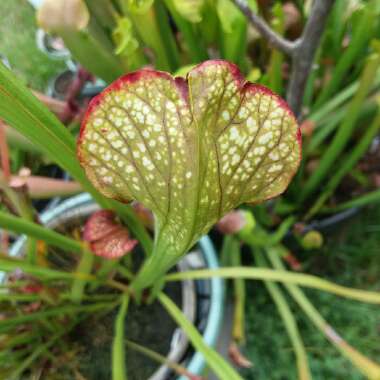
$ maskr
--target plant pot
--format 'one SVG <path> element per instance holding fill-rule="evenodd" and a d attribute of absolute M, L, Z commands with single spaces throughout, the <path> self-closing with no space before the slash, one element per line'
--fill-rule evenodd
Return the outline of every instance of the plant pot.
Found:
<path fill-rule="evenodd" d="M 68 69 L 59 74 L 51 80 L 50 80 L 47 91 L 47 95 L 60 100 L 65 100 L 69 88 L 76 76 L 76 72 Z"/>
<path fill-rule="evenodd" d="M 65 47 L 63 42 L 61 38 L 53 36 L 47 33 L 41 29 L 37 29 L 36 34 L 36 39 L 37 47 L 50 58 L 54 60 L 59 60 L 66 61 L 70 59 L 71 55 L 70 51 Z"/>
<path fill-rule="evenodd" d="M 185 281 L 181 283 L 182 303 L 182 310 L 189 320 L 195 323 L 202 335 L 206 344 L 210 346 L 215 346 L 219 333 L 223 311 L 224 288 L 222 279 L 213 278 L 209 280 L 193 281 Z M 95 211 L 99 210 L 99 206 L 94 202 L 88 194 L 82 194 L 66 200 L 53 209 L 47 210 L 40 215 L 41 222 L 48 227 L 53 229 L 79 219 L 84 220 Z M 192 374 L 201 374 L 205 364 L 204 357 L 200 353 L 195 353 L 189 349 L 187 336 L 177 327 L 172 335 L 169 352 L 167 356 L 170 360 L 183 363 Z M 183 270 L 207 268 L 218 268 L 216 255 L 210 239 L 206 236 L 199 241 L 197 248 L 185 256 L 177 266 L 177 270 Z M 149 380 L 162 380 L 172 378 L 171 370 L 165 366 L 160 366 L 149 378 Z M 21 236 L 13 245 L 10 251 L 11 256 L 22 256 L 27 237 Z M 0 273 L 0 282 L 4 280 L 4 274 Z"/>

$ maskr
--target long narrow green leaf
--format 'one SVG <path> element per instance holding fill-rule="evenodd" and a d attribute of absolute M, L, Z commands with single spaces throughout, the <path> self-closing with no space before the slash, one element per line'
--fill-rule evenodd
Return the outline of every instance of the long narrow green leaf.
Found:
<path fill-rule="evenodd" d="M 33 362 L 44 352 L 50 347 L 61 337 L 66 334 L 75 327 L 75 325 L 81 320 L 77 319 L 79 320 L 74 321 L 66 328 L 61 330 L 55 334 L 45 343 L 38 346 L 36 350 L 35 350 L 15 369 L 10 377 L 11 380 L 15 379 L 19 379 L 23 372 L 28 369 Z"/>
<path fill-rule="evenodd" d="M 316 124 L 316 129 L 311 138 L 310 143 L 307 144 L 305 154 L 308 156 L 313 156 L 318 150 L 326 140 L 335 130 L 339 125 L 344 118 L 348 110 L 349 105 L 344 105 L 337 109 L 331 114 L 329 114 L 328 120 L 324 121 L 320 124 Z M 374 101 L 368 100 L 364 104 L 360 111 L 358 122 L 359 124 L 363 120 L 365 120 L 376 112 L 377 106 Z"/>
<path fill-rule="evenodd" d="M 365 99 L 372 84 L 380 63 L 380 54 L 374 53 L 369 57 L 363 72 L 359 88 L 352 101 L 351 101 L 349 109 L 333 140 L 321 160 L 318 167 L 307 181 L 300 194 L 299 198 L 302 202 L 313 193 L 324 178 L 326 177 L 334 163 L 340 155 L 347 144 L 354 130 L 359 113 Z"/>
<path fill-rule="evenodd" d="M 65 272 L 43 267 L 29 263 L 24 260 L 0 257 L 0 271 L 11 272 L 15 270 L 20 269 L 24 272 L 37 277 L 41 279 L 62 279 L 73 280 L 77 278 L 86 279 L 86 281 L 96 281 L 96 278 L 93 276 L 76 273 Z M 6 285 L 9 286 L 9 284 Z"/>
<path fill-rule="evenodd" d="M 245 283 L 244 279 L 238 278 L 233 280 L 234 296 L 234 310 L 233 321 L 232 334 L 234 339 L 239 343 L 245 343 L 245 310 L 246 296 Z M 231 266 L 241 266 L 241 257 L 240 242 L 237 238 L 233 238 L 229 253 Z"/>
<path fill-rule="evenodd" d="M 112 353 L 112 380 L 127 380 L 126 360 L 125 353 L 125 320 L 129 302 L 129 295 L 125 293 L 122 297 L 122 301 L 121 306 L 115 321 L 115 333 L 113 342 Z"/>
<path fill-rule="evenodd" d="M 290 294 L 313 323 L 332 344 L 344 355 L 368 378 L 374 380 L 378 380 L 380 377 L 380 366 L 376 363 L 366 357 L 346 342 L 320 314 L 316 308 L 311 303 L 302 291 L 295 285 L 289 284 L 285 284 L 285 286 L 288 290 Z M 286 270 L 278 255 L 278 247 L 267 249 L 268 256 L 274 267 L 280 270 Z"/>
<path fill-rule="evenodd" d="M 331 79 L 328 84 L 324 86 L 323 90 L 315 103 L 314 108 L 315 109 L 328 100 L 330 96 L 334 94 L 353 63 L 359 58 L 361 52 L 365 49 L 368 42 L 373 31 L 373 25 L 375 20 L 376 14 L 373 9 L 376 0 L 368 2 L 370 3 L 364 8 L 360 17 L 360 21 L 355 29 L 354 29 L 352 38 L 348 47 L 341 56 L 331 75 Z"/>
<path fill-rule="evenodd" d="M 192 375 L 194 378 L 194 375 L 189 372 L 186 368 L 174 361 L 169 360 L 168 358 L 148 348 L 136 343 L 129 340 L 125 340 L 126 345 L 133 350 L 162 365 L 164 365 L 176 372 L 178 375 L 182 375 L 186 377 L 190 380 Z"/>
<path fill-rule="evenodd" d="M 93 253 L 88 251 L 84 251 L 80 260 L 76 271 L 80 276 L 75 277 L 72 284 L 71 293 L 71 298 L 73 302 L 77 303 L 81 303 L 87 282 L 85 278 L 90 274 L 93 266 L 94 258 L 95 257 Z"/>
<path fill-rule="evenodd" d="M 79 253 L 83 251 L 84 247 L 81 243 L 73 239 L 67 237 L 61 234 L 33 222 L 27 221 L 19 217 L 14 216 L 6 212 L 0 211 L 0 227 L 7 230 L 33 237 L 37 239 L 42 240 L 51 245 L 64 249 L 64 250 Z"/>
<path fill-rule="evenodd" d="M 263 281 L 274 302 L 280 315 L 293 346 L 296 355 L 299 380 L 308 380 L 312 379 L 309 366 L 306 352 L 296 321 L 287 301 L 286 300 L 279 286 L 271 281 Z M 260 252 L 253 250 L 253 253 L 257 264 L 261 267 L 268 267 Z"/>
<path fill-rule="evenodd" d="M 213 349 L 205 344 L 199 332 L 182 313 L 172 300 L 163 293 L 159 293 L 158 298 L 161 303 L 172 317 L 187 335 L 197 351 L 204 355 L 206 361 L 211 369 L 213 370 L 220 380 L 243 380 L 237 372 Z"/>
<path fill-rule="evenodd" d="M 233 268 L 225 268 L 209 270 L 198 270 L 183 272 L 179 272 L 166 275 L 166 281 L 175 281 L 191 279 L 204 279 L 212 277 L 229 278 L 242 278 L 254 280 L 266 280 L 287 283 L 296 284 L 333 293 L 340 296 L 364 302 L 380 304 L 380 293 L 350 288 L 335 284 L 321 278 L 312 275 L 296 273 L 292 273 L 285 271 L 257 268 L 235 267 Z"/>
<path fill-rule="evenodd" d="M 173 0 L 164 0 L 167 7 L 173 17 L 174 21 L 181 33 L 188 48 L 192 63 L 197 63 L 207 59 L 208 57 L 207 51 L 204 45 L 204 40 L 196 35 L 195 29 L 191 23 L 183 18 L 178 12 L 175 8 Z"/>
<path fill-rule="evenodd" d="M 358 144 L 353 147 L 349 154 L 343 162 L 343 163 L 324 187 L 323 191 L 315 202 L 305 218 L 307 220 L 318 212 L 325 202 L 330 197 L 345 175 L 351 171 L 355 165 L 366 152 L 380 128 L 380 107 L 378 107 L 378 111 L 376 116 L 369 127 L 366 130 L 364 134 L 359 140 Z"/>
<path fill-rule="evenodd" d="M 21 315 L 11 318 L 4 319 L 0 321 L 0 332 L 3 332 L 12 327 L 14 327 L 24 323 L 38 321 L 48 317 L 53 317 L 67 315 L 71 316 L 75 313 L 79 314 L 84 313 L 91 313 L 97 311 L 111 308 L 115 306 L 115 302 L 105 302 L 101 303 L 97 303 L 88 305 L 69 305 L 51 308 L 29 314 Z"/>
<path fill-rule="evenodd" d="M 0 118 L 7 122 L 10 126 L 14 128 L 26 137 L 51 159 L 56 162 L 74 178 L 80 183 L 85 190 L 90 192 L 96 200 L 104 203 L 104 198 L 95 190 L 87 179 L 76 157 L 75 150 L 75 141 L 69 132 L 57 118 L 26 88 L 22 82 L 18 79 L 0 62 Z"/>
<path fill-rule="evenodd" d="M 334 208 L 330 209 L 328 209 L 329 212 L 333 212 L 340 211 L 355 207 L 362 207 L 373 203 L 377 203 L 380 202 L 380 189 L 379 189 L 358 197 L 354 199 L 340 204 Z"/>

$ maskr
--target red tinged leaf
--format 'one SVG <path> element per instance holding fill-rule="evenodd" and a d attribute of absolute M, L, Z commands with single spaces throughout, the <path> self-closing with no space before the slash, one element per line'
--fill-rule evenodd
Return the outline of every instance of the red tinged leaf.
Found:
<path fill-rule="evenodd" d="M 164 252 L 171 263 L 187 250 L 223 216 L 243 203 L 259 203 L 282 193 L 287 187 L 299 165 L 301 154 L 301 137 L 296 119 L 284 101 L 265 87 L 247 82 L 243 78 L 236 65 L 221 60 L 205 61 L 192 69 L 185 78 L 174 78 L 167 73 L 150 70 L 142 70 L 128 74 L 116 81 L 91 102 L 83 122 L 78 143 L 78 156 L 87 175 L 97 189 L 106 196 L 125 202 L 136 200 L 154 212 L 158 232 L 156 249 Z"/>
<path fill-rule="evenodd" d="M 84 228 L 83 236 L 84 240 L 90 242 L 98 240 L 108 235 L 116 229 L 120 228 L 120 224 L 117 223 L 115 219 L 115 215 L 112 211 L 108 210 L 101 210 L 92 214 L 87 221 Z"/>
<path fill-rule="evenodd" d="M 84 226 L 83 239 L 90 243 L 91 250 L 97 255 L 109 259 L 117 259 L 132 251 L 138 242 L 130 238 L 129 234 L 127 229 L 116 221 L 114 213 L 109 210 L 100 210 L 91 215 Z"/>

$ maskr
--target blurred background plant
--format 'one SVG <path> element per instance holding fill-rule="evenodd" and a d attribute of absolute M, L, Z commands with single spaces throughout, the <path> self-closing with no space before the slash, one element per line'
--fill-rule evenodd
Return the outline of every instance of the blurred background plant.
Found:
<path fill-rule="evenodd" d="M 307 69 L 299 68 L 300 59 L 295 41 L 299 41 L 308 27 L 313 6 L 312 1 L 261 1 L 157 0 L 47 1 L 37 14 L 38 25 L 53 36 L 60 36 L 72 57 L 52 62 L 34 47 L 34 16 L 31 8 L 23 1 L 2 0 L 0 13 L 9 15 L 1 27 L 0 51 L 15 71 L 32 89 L 44 91 L 49 78 L 68 67 L 73 73 L 61 99 L 44 98 L 45 103 L 63 120 L 72 135 L 76 135 L 83 110 L 92 96 L 123 73 L 142 67 L 151 67 L 183 75 L 195 64 L 209 58 L 222 58 L 237 63 L 247 79 L 267 86 L 296 105 L 294 109 L 300 121 L 303 138 L 303 161 L 297 177 L 284 195 L 263 205 L 243 207 L 254 215 L 254 242 L 235 231 L 235 236 L 214 233 L 221 245 L 222 259 L 229 265 L 279 266 L 278 256 L 293 270 L 303 269 L 347 285 L 379 290 L 376 271 L 380 264 L 375 253 L 379 245 L 376 234 L 379 224 L 378 203 L 380 199 L 380 147 L 378 135 L 380 124 L 379 92 L 380 86 L 380 3 L 375 0 L 357 0 L 315 1 L 325 7 L 325 28 L 315 46 L 315 58 Z M 235 339 L 240 346 L 247 342 L 245 353 L 254 366 L 244 374 L 245 378 L 267 378 L 269 371 L 274 379 L 287 378 L 293 370 L 289 366 L 289 346 L 270 305 L 264 289 L 258 286 L 250 286 L 245 292 L 245 282 L 235 279 L 231 290 L 235 297 Z M 35 144 L 31 143 L 13 129 L 3 125 L 11 149 L 1 147 L 2 169 L 13 188 L 20 184 L 28 187 L 31 198 L 73 195 L 83 189 L 78 183 L 47 183 L 48 178 L 33 178 L 38 175 L 52 176 L 50 169 L 51 159 Z M 299 373 L 306 371 L 300 359 L 305 351 L 311 359 L 310 365 L 314 378 L 333 378 L 342 362 L 331 350 L 327 352 L 315 331 L 296 313 L 294 300 L 287 299 L 273 283 L 265 282 L 266 287 L 279 310 L 298 356 Z M 373 306 L 358 306 L 305 292 L 313 302 L 331 306 L 319 310 L 342 335 L 362 352 L 375 359 L 379 353 L 372 341 L 379 338 L 377 311 Z M 309 70 L 302 90 L 291 91 L 292 72 Z M 368 363 L 343 348 L 343 352 L 362 370 Z M 305 345 L 304 349 L 290 327 L 296 319 Z M 350 221 L 346 219 L 368 204 L 373 208 L 371 216 L 363 212 Z M 346 372 L 342 369 L 338 376 L 353 379 L 362 378 L 359 372 Z M 254 253 L 241 254 L 239 240 L 249 244 Z M 272 341 L 284 348 L 278 354 L 267 349 Z M 305 300 L 297 301 L 296 290 L 287 288 L 288 293 L 305 309 Z M 278 332 L 270 341 L 267 335 L 273 333 L 260 327 L 270 325 Z M 267 364 L 260 359 L 266 354 L 277 358 Z M 342 228 L 342 241 L 333 235 Z M 346 220 L 343 227 L 335 226 L 336 222 Z M 222 258 L 226 250 L 235 254 Z M 275 34 L 273 39 L 268 33 L 268 26 Z M 25 167 L 29 169 L 26 174 L 18 171 Z M 65 173 L 60 170 L 58 177 L 65 178 Z M 274 362 L 280 363 L 273 371 Z M 246 302 L 248 296 L 254 304 Z M 32 213 L 27 220 L 35 218 Z"/>

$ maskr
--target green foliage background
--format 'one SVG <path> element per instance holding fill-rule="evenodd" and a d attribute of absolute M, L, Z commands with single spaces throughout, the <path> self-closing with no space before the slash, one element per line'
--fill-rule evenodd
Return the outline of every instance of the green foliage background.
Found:
<path fill-rule="evenodd" d="M 26 0 L 2 0 L 0 3 L 0 15 L 7 15 L 1 19 L 0 28 L 0 54 L 7 57 L 15 73 L 22 77 L 31 88 L 38 90 L 43 91 L 52 77 L 64 69 L 64 63 L 57 61 L 52 61 L 42 52 L 36 47 L 36 30 L 35 11 Z"/>
<path fill-rule="evenodd" d="M 343 285 L 374 290 L 380 289 L 380 205 L 363 211 L 353 219 L 334 228 L 328 237 L 326 245 L 320 250 L 312 251 L 298 256 L 305 260 L 306 271 Z M 253 368 L 244 372 L 244 377 L 248 380 L 288 380 L 297 378 L 294 356 L 291 345 L 275 307 L 261 281 L 248 284 L 247 301 L 247 347 L 245 354 L 254 364 Z M 380 358 L 380 315 L 378 306 L 343 299 L 327 293 L 309 290 L 304 290 L 310 300 L 335 329 L 351 344 L 361 352 L 374 360 Z M 288 298 L 290 306 L 295 313 L 309 358 L 313 379 L 320 380 L 330 379 L 339 380 L 360 380 L 365 378 L 315 329 L 292 300 Z"/>

